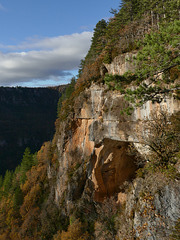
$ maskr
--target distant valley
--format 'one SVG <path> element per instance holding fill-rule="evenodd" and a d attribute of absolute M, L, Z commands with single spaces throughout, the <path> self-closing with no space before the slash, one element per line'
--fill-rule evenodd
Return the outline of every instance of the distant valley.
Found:
<path fill-rule="evenodd" d="M 4 174 L 7 169 L 9 170 L 13 169 L 21 162 L 24 151 L 26 147 L 29 147 L 33 153 L 37 151 L 44 142 L 52 138 L 55 130 L 54 125 L 55 120 L 57 116 L 57 104 L 58 100 L 62 93 L 65 88 L 65 85 L 63 86 L 48 88 L 27 88 L 17 87 L 13 88 L 7 87 L 0 87 L 0 174 Z"/>

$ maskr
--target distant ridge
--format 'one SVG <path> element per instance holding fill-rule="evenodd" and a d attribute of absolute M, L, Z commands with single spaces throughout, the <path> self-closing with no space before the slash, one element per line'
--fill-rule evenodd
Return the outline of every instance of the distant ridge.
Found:
<path fill-rule="evenodd" d="M 44 141 L 51 139 L 54 133 L 54 123 L 57 116 L 57 103 L 59 98 L 66 87 L 66 85 L 61 85 L 63 86 L 35 88 L 19 87 L 0 87 L 0 174 L 4 174 L 7 169 L 10 170 L 15 168 L 21 161 L 22 155 L 26 147 L 30 147 L 31 151 L 34 152 L 38 150 Z"/>

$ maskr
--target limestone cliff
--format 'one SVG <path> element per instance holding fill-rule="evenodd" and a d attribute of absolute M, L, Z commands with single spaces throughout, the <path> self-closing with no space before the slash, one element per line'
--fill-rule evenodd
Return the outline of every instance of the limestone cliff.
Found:
<path fill-rule="evenodd" d="M 180 184 L 180 152 L 179 148 L 180 140 L 179 82 L 180 78 L 179 69 L 179 0 L 147 1 L 122 1 L 119 11 L 113 10 L 114 16 L 107 22 L 103 19 L 96 24 L 91 46 L 85 59 L 81 61 L 77 79 L 73 78 L 69 86 L 58 102 L 58 117 L 55 124 L 56 130 L 53 140 L 45 143 L 36 155 L 25 157 L 21 165 L 16 169 L 15 173 L 7 172 L 3 182 L 0 176 L 0 239 L 30 239 L 63 240 L 68 239 L 81 240 L 176 240 L 180 238 Z M 0 145 L 5 144 L 0 138 Z"/>
<path fill-rule="evenodd" d="M 83 92 L 76 98 L 74 105 L 74 113 L 70 115 L 70 119 L 58 125 L 54 141 L 58 149 L 58 155 L 59 167 L 57 173 L 56 182 L 54 186 L 56 203 L 60 206 L 63 202 L 68 215 L 70 214 L 75 206 L 76 201 L 87 197 L 87 194 L 94 201 L 101 202 L 112 196 L 118 196 L 117 201 L 121 204 L 126 203 L 124 220 L 122 226 L 119 230 L 119 239 L 128 239 L 129 229 L 134 232 L 134 236 L 138 239 L 167 239 L 179 216 L 180 211 L 179 198 L 180 189 L 178 185 L 178 181 L 171 184 L 167 182 L 162 178 L 162 182 L 154 184 L 157 176 L 155 174 L 153 179 L 134 179 L 138 168 L 136 160 L 134 156 L 128 154 L 128 147 L 130 143 L 134 143 L 137 149 L 142 155 L 146 149 L 140 147 L 137 134 L 144 135 L 143 126 L 144 122 L 151 119 L 151 113 L 162 108 L 167 110 L 170 115 L 179 111 L 179 102 L 172 95 L 166 98 L 159 104 L 148 101 L 140 108 L 136 108 L 130 116 L 121 114 L 121 110 L 128 105 L 121 93 L 117 91 L 108 91 L 106 86 L 93 84 Z M 125 61 L 125 55 L 115 59 L 111 66 L 106 65 L 107 69 L 112 73 L 121 72 L 121 63 L 124 67 Z M 126 182 L 132 183 L 131 190 L 127 191 L 123 184 Z M 53 175 L 53 169 L 49 166 L 48 172 L 50 180 Z M 127 71 L 127 66 L 122 71 Z"/>

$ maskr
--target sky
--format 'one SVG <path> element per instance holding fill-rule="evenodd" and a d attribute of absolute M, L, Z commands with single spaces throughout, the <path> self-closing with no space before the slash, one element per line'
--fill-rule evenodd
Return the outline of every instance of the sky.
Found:
<path fill-rule="evenodd" d="M 98 21 L 102 19 L 108 20 L 112 15 L 110 12 L 111 8 L 117 9 L 120 2 L 119 0 L 93 0 L 89 1 L 81 0 L 17 0 L 0 0 L 0 82 L 0 86 L 12 86 L 35 87 L 60 85 L 68 83 L 72 77 L 77 75 L 80 62 L 86 55 L 90 46 L 94 28 Z"/>

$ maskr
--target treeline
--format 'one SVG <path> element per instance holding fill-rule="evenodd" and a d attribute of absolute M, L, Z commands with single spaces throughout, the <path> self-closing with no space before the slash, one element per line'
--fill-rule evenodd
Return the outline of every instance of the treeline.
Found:
<path fill-rule="evenodd" d="M 137 107 L 141 105 L 150 100 L 153 102 L 157 102 L 159 103 L 164 100 L 167 95 L 174 93 L 174 98 L 180 98 L 179 93 L 179 84 L 178 79 L 180 75 L 179 70 L 180 61 L 179 48 L 180 20 L 174 20 L 174 21 L 162 24 L 157 31 L 152 31 L 148 34 L 139 42 L 140 48 L 133 60 L 136 64 L 135 70 L 126 72 L 123 76 L 105 74 L 104 80 L 111 90 L 115 89 L 121 91 L 122 94 L 125 94 L 125 99 L 133 105 Z M 128 87 L 130 83 L 136 87 L 133 89 Z"/>
<path fill-rule="evenodd" d="M 144 0 L 140 1 L 136 0 L 123 0 L 120 5 L 119 10 L 110 10 L 115 15 L 107 22 L 103 19 L 97 23 L 95 28 L 91 46 L 87 55 L 81 62 L 79 70 L 79 77 L 77 81 L 78 85 L 89 85 L 91 81 L 100 82 L 105 83 L 114 87 L 114 89 L 119 90 L 126 95 L 127 100 L 134 104 L 140 105 L 149 100 L 160 102 L 173 89 L 178 89 L 178 85 L 177 81 L 179 75 L 179 71 L 178 67 L 180 63 L 179 46 L 180 21 L 179 8 L 180 4 L 178 0 L 165 0 L 161 1 L 153 0 L 148 1 Z M 133 60 L 136 66 L 134 72 L 128 72 L 123 76 L 108 76 L 107 71 L 102 65 L 111 63 L 115 57 L 126 52 L 134 52 L 138 54 Z M 127 88 L 131 82 L 138 88 L 133 91 Z M 149 79 L 148 85 L 143 81 Z M 168 88 L 171 84 L 171 89 Z M 178 98 L 178 91 L 176 95 Z"/>
<path fill-rule="evenodd" d="M 73 115 L 75 98 L 93 81 L 101 81 L 101 83 L 106 83 L 125 94 L 128 100 L 134 103 L 138 99 L 139 103 L 150 99 L 146 98 L 151 95 L 156 97 L 161 90 L 162 80 L 154 77 L 154 73 L 159 72 L 164 73 L 164 83 L 170 81 L 175 83 L 178 73 L 179 56 L 178 53 L 179 46 L 178 39 L 179 25 L 178 0 L 166 0 L 162 1 L 152 0 L 142 0 L 141 2 L 137 0 L 123 0 L 119 10 L 112 10 L 114 17 L 107 22 L 104 19 L 97 23 L 92 40 L 92 45 L 86 57 L 81 62 L 78 79 L 72 78 L 71 82 L 64 93 L 59 100 L 57 109 L 58 115 L 56 126 L 62 121 L 67 121 L 67 117 Z M 27 148 L 24 154 L 21 163 L 14 172 L 7 171 L 4 178 L 0 177 L 0 239 L 37 239 L 59 239 L 63 240 L 68 239 L 93 239 L 95 221 L 99 218 L 101 223 L 105 225 L 105 233 L 109 230 L 110 240 L 116 236 L 115 221 L 116 212 L 111 211 L 107 217 L 105 211 L 99 213 L 94 205 L 88 205 L 78 206 L 71 218 L 64 214 L 63 205 L 61 210 L 54 203 L 54 194 L 52 185 L 56 180 L 56 175 L 59 166 L 57 146 L 52 142 L 45 143 L 37 153 L 33 154 Z M 142 68 L 137 68 L 135 73 L 130 72 L 121 77 L 104 75 L 100 73 L 103 62 L 110 63 L 116 55 L 125 51 L 137 49 L 141 50 L 137 58 L 137 64 Z M 135 25 L 137 32 L 144 20 L 152 27 L 153 23 L 158 30 L 143 37 L 140 44 L 128 41 L 128 46 L 123 42 L 123 38 L 129 37 Z M 158 85 L 156 89 L 152 88 L 148 88 L 142 83 L 147 77 L 154 83 Z M 139 88 L 133 92 L 123 87 L 132 82 L 133 80 Z M 50 180 L 47 171 L 49 164 L 54 171 Z M 168 161 L 166 165 L 161 159 L 162 166 L 164 164 L 167 169 L 170 165 Z M 66 124 L 69 132 L 71 125 Z M 114 80 L 115 84 L 110 85 Z M 157 58 L 157 53 L 160 58 Z"/>
<path fill-rule="evenodd" d="M 5 176 L 0 176 L 0 198 L 1 200 L 3 196 L 7 196 L 11 193 L 14 193 L 14 199 L 13 197 L 14 203 L 14 205 L 18 206 L 22 203 L 21 200 L 20 200 L 21 190 L 20 186 L 25 183 L 25 182 L 27 178 L 26 174 L 28 170 L 30 170 L 32 167 L 33 166 L 37 165 L 37 153 L 33 154 L 31 153 L 29 148 L 26 148 L 20 165 L 18 165 L 14 171 L 7 170 L 5 173 Z M 18 202 L 18 198 L 20 201 L 20 202 Z"/>
<path fill-rule="evenodd" d="M 67 223 L 65 216 L 62 215 L 53 201 L 53 197 L 50 192 L 50 183 L 47 176 L 47 169 L 50 162 L 56 166 L 57 162 L 57 154 L 55 149 L 50 142 L 46 142 L 36 154 L 32 154 L 28 148 L 26 149 L 21 163 L 14 172 L 10 171 L 7 171 L 3 179 L 1 176 L 0 199 L 0 239 L 14 239 L 12 240 L 21 239 L 52 239 L 53 235 L 59 230 L 62 229 L 66 230 Z"/>
<path fill-rule="evenodd" d="M 58 100 L 62 93 L 65 89 L 65 86 L 60 86 L 56 88 L 25 88 L 19 87 L 15 88 L 5 87 L 0 87 L 0 167 L 0 175 L 4 175 L 7 169 L 14 170 L 18 164 L 20 164 L 25 148 L 29 146 L 33 153 L 34 152 L 38 151 L 42 144 L 46 141 L 53 138 L 55 130 L 54 125 L 57 115 L 57 104 Z"/>
<path fill-rule="evenodd" d="M 149 1 L 145 0 L 140 1 L 136 0 L 122 0 L 118 10 L 111 9 L 111 11 L 114 16 L 107 22 L 103 19 L 98 22 L 94 30 L 94 34 L 92 38 L 92 43 L 87 55 L 81 62 L 79 69 L 79 74 L 80 82 L 82 82 L 82 79 L 89 80 L 89 79 L 96 80 L 101 77 L 99 73 L 99 67 L 104 63 L 109 63 L 119 54 L 134 50 L 139 49 L 137 42 L 138 40 L 143 38 L 151 29 L 158 29 L 161 24 L 167 22 L 171 22 L 180 18 L 179 11 L 179 6 L 180 4 L 178 0 L 162 0 L 164 1 L 152 0 Z M 93 69 L 92 71 L 89 69 Z"/>

